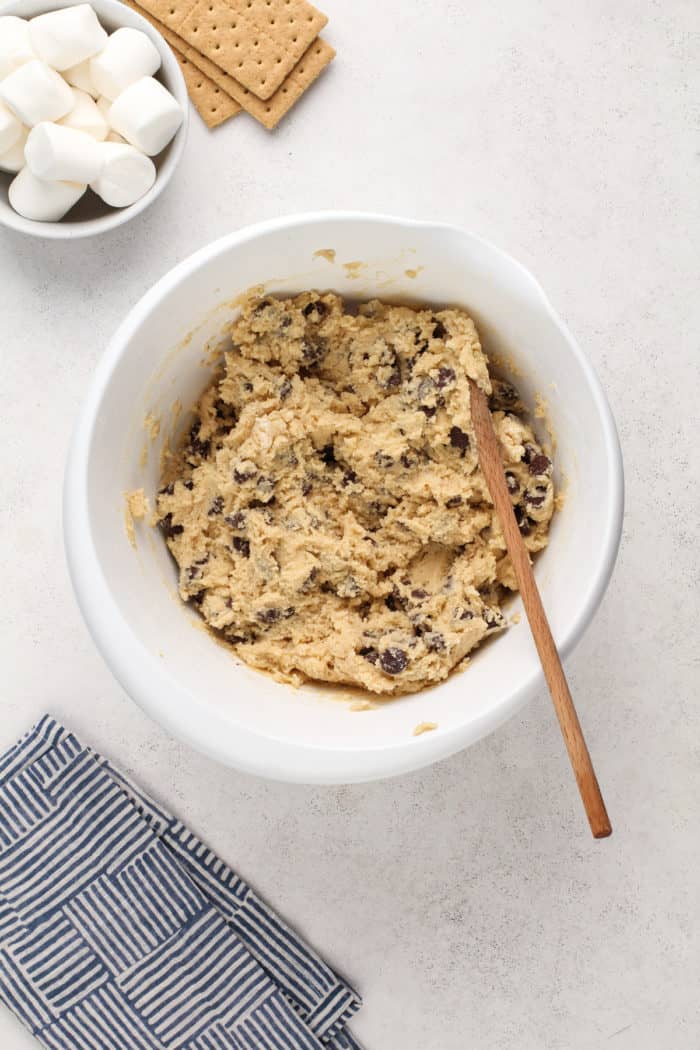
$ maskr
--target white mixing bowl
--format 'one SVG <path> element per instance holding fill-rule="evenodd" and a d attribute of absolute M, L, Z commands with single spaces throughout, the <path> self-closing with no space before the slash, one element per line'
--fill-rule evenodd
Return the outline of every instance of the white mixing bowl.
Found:
<path fill-rule="evenodd" d="M 623 501 L 623 476 L 620 449 L 612 416 L 595 374 L 533 277 L 511 257 L 472 235 L 452 227 L 371 215 L 331 213 L 288 217 L 241 230 L 198 251 L 161 279 L 129 313 L 102 358 L 75 432 L 66 473 L 64 513 L 68 563 L 83 615 L 108 665 L 130 695 L 170 732 L 225 763 L 265 777 L 291 781 L 335 783 L 376 779 L 421 767 L 475 742 L 503 722 L 544 684 L 525 619 L 476 653 L 467 670 L 426 691 L 358 712 L 329 688 L 306 686 L 297 691 L 242 665 L 203 630 L 195 613 L 176 598 L 176 571 L 159 532 L 139 523 L 137 551 L 129 544 L 124 523 L 124 492 L 143 486 L 152 503 L 158 486 L 159 452 L 168 435 L 175 400 L 190 408 L 208 381 L 207 353 L 235 311 L 235 297 L 257 283 L 274 293 L 332 289 L 350 298 L 380 297 L 465 306 L 475 317 L 487 351 L 502 359 L 530 405 L 538 392 L 549 402 L 549 423 L 556 437 L 556 478 L 565 482 L 566 500 L 553 522 L 549 547 L 536 561 L 536 573 L 560 652 L 569 653 L 591 620 L 610 577 L 620 538 Z M 153 442 L 143 424 L 147 413 L 162 420 L 160 434 Z M 439 723 L 436 730 L 414 737 L 413 729 L 421 720 Z"/>

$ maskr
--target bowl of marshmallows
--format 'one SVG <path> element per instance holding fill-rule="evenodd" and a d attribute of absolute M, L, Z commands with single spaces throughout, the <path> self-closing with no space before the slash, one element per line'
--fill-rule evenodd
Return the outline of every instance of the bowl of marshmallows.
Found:
<path fill-rule="evenodd" d="M 115 0 L 95 0 L 90 4 L 59 3 L 50 10 L 31 0 L 20 0 L 0 10 L 0 223 L 21 232 L 49 238 L 76 238 L 103 232 L 119 225 L 145 209 L 168 184 L 184 148 L 188 111 L 186 84 L 173 53 L 157 31 L 137 13 Z"/>

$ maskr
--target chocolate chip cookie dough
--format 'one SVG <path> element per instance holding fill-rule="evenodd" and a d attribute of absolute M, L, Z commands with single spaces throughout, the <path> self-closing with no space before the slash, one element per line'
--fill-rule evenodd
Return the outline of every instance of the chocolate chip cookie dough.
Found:
<path fill-rule="evenodd" d="M 308 679 L 359 685 L 382 695 L 412 692 L 445 678 L 482 640 L 507 626 L 500 603 L 517 586 L 477 457 L 469 410 L 468 376 L 489 393 L 493 422 L 502 445 L 508 485 L 526 546 L 533 553 L 545 547 L 553 508 L 552 464 L 535 439 L 515 389 L 491 378 L 473 321 L 461 310 L 409 309 L 371 301 L 351 314 L 337 295 L 308 292 L 286 300 L 269 297 L 248 300 L 231 329 L 232 347 L 219 374 L 198 403 L 188 441 L 167 466 L 157 503 L 160 526 L 180 571 L 180 596 L 196 606 L 213 631 L 232 643 L 244 662 L 289 681 Z"/>

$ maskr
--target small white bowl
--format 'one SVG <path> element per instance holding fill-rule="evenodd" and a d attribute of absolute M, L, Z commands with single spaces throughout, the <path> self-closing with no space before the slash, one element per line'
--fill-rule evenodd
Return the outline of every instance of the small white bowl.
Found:
<path fill-rule="evenodd" d="M 122 225 L 149 207 L 167 186 L 180 160 L 185 145 L 189 116 L 189 100 L 183 75 L 172 51 L 163 38 L 141 15 L 117 0 L 89 0 L 103 27 L 110 33 L 125 25 L 141 30 L 150 37 L 161 55 L 162 65 L 156 76 L 180 103 L 184 114 L 183 123 L 170 143 L 158 156 L 153 158 L 157 171 L 156 181 L 151 189 L 133 205 L 119 209 L 108 206 L 89 190 L 64 219 L 57 222 L 39 222 L 21 217 L 8 202 L 8 188 L 15 175 L 0 171 L 0 224 L 24 234 L 49 239 L 74 239 L 101 234 Z M 0 7 L 0 15 L 15 15 L 28 19 L 49 11 L 71 6 L 79 0 L 14 0 Z"/>
<path fill-rule="evenodd" d="M 536 561 L 536 573 L 557 644 L 565 657 L 583 635 L 607 586 L 617 552 L 622 522 L 623 472 L 614 420 L 593 370 L 534 279 L 516 260 L 476 237 L 453 227 L 370 215 L 333 213 L 284 218 L 241 230 L 199 250 L 161 279 L 128 314 L 101 360 L 74 434 L 65 480 L 64 525 L 69 568 L 84 617 L 105 660 L 129 694 L 171 732 L 222 762 L 271 779 L 323 783 L 374 780 L 423 766 L 467 746 L 500 725 L 543 685 L 542 673 L 525 620 L 475 653 L 469 668 L 431 689 L 358 713 L 328 688 L 306 686 L 296 691 L 241 664 L 203 630 L 197 615 L 177 598 L 175 567 L 158 530 L 137 524 L 138 550 L 131 548 L 124 525 L 124 493 L 143 486 L 152 504 L 158 487 L 159 455 L 172 425 L 174 401 L 190 408 L 208 382 L 207 353 L 236 311 L 235 298 L 251 286 L 264 283 L 270 293 L 333 289 L 350 298 L 377 297 L 462 305 L 474 315 L 488 352 L 501 358 L 530 406 L 539 391 L 549 403 L 549 422 L 556 435 L 556 479 L 567 495 L 553 522 L 549 546 Z M 153 442 L 143 421 L 149 413 L 162 421 L 159 436 Z M 438 729 L 416 737 L 412 730 L 422 721 L 438 722 Z"/>

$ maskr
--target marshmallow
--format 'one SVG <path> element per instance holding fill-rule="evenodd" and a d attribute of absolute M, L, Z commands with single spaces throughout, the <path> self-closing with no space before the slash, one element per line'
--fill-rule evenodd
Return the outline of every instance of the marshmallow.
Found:
<path fill-rule="evenodd" d="M 28 24 L 24 19 L 9 15 L 0 17 L 0 81 L 20 66 L 36 57 L 31 44 Z"/>
<path fill-rule="evenodd" d="M 127 141 L 123 137 L 114 131 L 110 131 L 105 141 L 109 142 L 124 143 Z"/>
<path fill-rule="evenodd" d="M 90 184 L 90 188 L 106 203 L 114 207 L 126 207 L 138 200 L 153 186 L 156 178 L 156 167 L 150 159 L 131 145 L 109 142 L 101 144 L 102 164 L 99 175 Z"/>
<path fill-rule="evenodd" d="M 22 128 L 22 124 L 8 108 L 0 101 L 0 154 L 7 152 L 15 143 L 19 139 Z"/>
<path fill-rule="evenodd" d="M 138 149 L 150 156 L 158 154 L 171 140 L 183 121 L 183 111 L 176 99 L 156 80 L 151 77 L 143 77 L 127 88 L 119 95 L 110 108 L 108 118 L 111 127 Z"/>
<path fill-rule="evenodd" d="M 99 96 L 96 100 L 96 105 L 109 125 L 109 112 L 111 108 L 112 101 L 103 96 Z"/>
<path fill-rule="evenodd" d="M 24 151 L 29 129 L 22 127 L 19 138 L 9 150 L 0 155 L 0 171 L 4 171 L 12 173 L 18 173 L 25 165 L 25 160 Z"/>
<path fill-rule="evenodd" d="M 31 43 L 39 58 L 59 72 L 66 70 L 97 54 L 105 45 L 108 38 L 106 31 L 102 28 L 92 7 L 88 4 L 82 4 L 45 13 L 30 20 L 29 27 Z"/>
<path fill-rule="evenodd" d="M 20 66 L 0 83 L 0 97 L 22 123 L 31 127 L 42 121 L 55 121 L 66 115 L 73 107 L 74 102 L 73 91 L 60 75 L 43 62 L 36 59 Z"/>
<path fill-rule="evenodd" d="M 64 78 L 71 86 L 84 92 L 96 99 L 99 94 L 93 82 L 90 71 L 90 60 L 87 59 L 82 62 L 65 70 L 62 74 Z"/>
<path fill-rule="evenodd" d="M 25 149 L 26 162 L 33 175 L 40 179 L 80 183 L 88 183 L 97 177 L 101 166 L 101 157 L 99 145 L 88 133 L 53 123 L 44 122 L 35 126 L 29 135 Z"/>
<path fill-rule="evenodd" d="M 75 183 L 55 181 L 49 182 L 36 177 L 26 166 L 17 175 L 10 185 L 8 192 L 9 201 L 14 210 L 27 219 L 50 222 L 60 220 L 83 195 L 87 186 Z"/>
<path fill-rule="evenodd" d="M 88 134 L 98 141 L 105 141 L 109 132 L 109 127 L 103 114 L 91 96 L 84 92 L 74 88 L 75 104 L 73 109 L 58 122 L 61 126 L 69 127 Z"/>
<path fill-rule="evenodd" d="M 122 27 L 110 35 L 104 49 L 90 61 L 90 72 L 94 83 L 99 93 L 113 100 L 127 88 L 141 78 L 151 76 L 160 68 L 161 60 L 158 50 L 149 37 L 141 31 L 130 27 Z"/>

